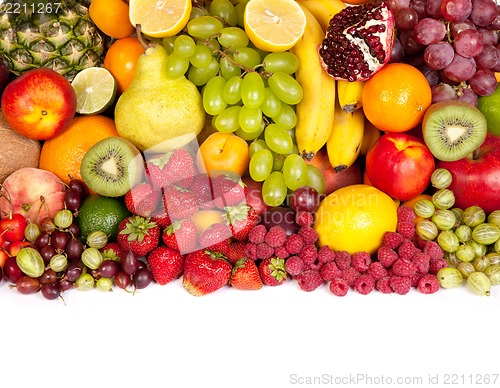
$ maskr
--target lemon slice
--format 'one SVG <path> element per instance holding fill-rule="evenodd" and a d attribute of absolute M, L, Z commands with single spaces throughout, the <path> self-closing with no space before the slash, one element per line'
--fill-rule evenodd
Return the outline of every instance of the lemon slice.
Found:
<path fill-rule="evenodd" d="M 262 50 L 273 52 L 284 51 L 293 47 L 302 36 L 306 26 L 306 17 L 303 11 L 299 5 L 295 0 L 249 0 L 245 8 L 244 15 L 244 26 L 249 38 L 256 47 Z"/>
<path fill-rule="evenodd" d="M 180 32 L 188 22 L 192 8 L 192 4 L 191 0 L 129 0 L 129 18 L 133 26 L 141 25 L 141 32 L 148 36 L 160 38 L 173 36 Z"/>
<path fill-rule="evenodd" d="M 100 67 L 91 67 L 82 70 L 76 75 L 71 84 L 76 93 L 77 99 L 77 113 L 88 115 L 94 114 L 98 114 L 103 112 L 112 105 L 116 97 L 117 85 L 116 81 L 112 75 L 107 69 Z"/>

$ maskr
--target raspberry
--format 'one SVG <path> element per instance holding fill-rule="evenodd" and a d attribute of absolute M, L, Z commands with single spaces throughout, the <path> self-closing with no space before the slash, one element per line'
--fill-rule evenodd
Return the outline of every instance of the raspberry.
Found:
<path fill-rule="evenodd" d="M 427 274 L 422 277 L 419 282 L 417 288 L 421 293 L 426 294 L 431 294 L 437 292 L 440 288 L 439 282 L 435 276 L 430 274 Z"/>
<path fill-rule="evenodd" d="M 342 272 L 337 266 L 334 262 L 328 262 L 323 265 L 320 270 L 320 274 L 324 281 L 330 281 L 336 278 L 340 278 L 342 274 Z"/>
<path fill-rule="evenodd" d="M 349 290 L 349 286 L 344 280 L 337 278 L 331 281 L 329 285 L 329 288 L 332 293 L 337 296 L 345 296 Z"/>
<path fill-rule="evenodd" d="M 301 251 L 300 250 L 299 257 L 302 259 L 305 264 L 310 265 L 308 264 L 313 264 L 317 257 L 317 250 L 315 246 L 316 245 L 311 244 L 309 245 L 305 245 Z"/>
<path fill-rule="evenodd" d="M 397 232 L 401 234 L 404 237 L 410 239 L 415 235 L 416 229 L 415 225 L 413 221 L 399 221 L 396 228 Z"/>
<path fill-rule="evenodd" d="M 418 273 L 422 274 L 426 274 L 429 272 L 430 262 L 430 256 L 427 254 L 420 252 L 418 252 L 413 255 L 411 261 L 416 265 Z"/>
<path fill-rule="evenodd" d="M 417 272 L 412 276 L 410 277 L 411 285 L 412 287 L 417 288 L 420 280 L 420 279 L 425 275 Z"/>
<path fill-rule="evenodd" d="M 256 254 L 259 259 L 263 259 L 270 258 L 274 253 L 274 249 L 265 242 L 256 245 Z"/>
<path fill-rule="evenodd" d="M 302 260 L 297 256 L 290 256 L 285 262 L 285 268 L 288 273 L 293 276 L 299 275 L 302 271 L 304 268 L 304 264 Z"/>
<path fill-rule="evenodd" d="M 355 282 L 357 278 L 361 275 L 359 271 L 352 267 L 350 267 L 342 271 L 341 279 L 343 279 L 349 286 L 350 287 L 354 287 Z"/>
<path fill-rule="evenodd" d="M 299 229 L 298 233 L 303 239 L 305 245 L 314 244 L 318 239 L 318 235 L 317 233 L 312 227 L 308 226 L 303 226 Z"/>
<path fill-rule="evenodd" d="M 398 294 L 401 295 L 407 294 L 410 291 L 411 287 L 411 281 L 409 277 L 394 276 L 390 276 L 389 284 L 393 291 Z"/>
<path fill-rule="evenodd" d="M 397 210 L 397 215 L 399 223 L 400 222 L 413 222 L 413 221 L 416 217 L 416 215 L 413 209 L 409 207 L 405 206 L 399 206 Z"/>
<path fill-rule="evenodd" d="M 296 213 L 295 222 L 300 226 L 311 226 L 313 222 L 313 216 L 310 212 L 304 211 L 300 211 Z"/>
<path fill-rule="evenodd" d="M 417 249 L 413 243 L 409 240 L 405 240 L 397 249 L 397 252 L 400 258 L 402 258 L 410 260 L 413 256 Z"/>
<path fill-rule="evenodd" d="M 361 274 L 356 280 L 354 286 L 355 290 L 359 293 L 363 295 L 366 295 L 373 291 L 375 287 L 375 280 L 371 275 L 367 274 Z"/>
<path fill-rule="evenodd" d="M 315 270 L 307 270 L 302 272 L 298 275 L 297 275 L 296 279 L 301 290 L 308 292 L 313 291 L 323 284 L 323 280 L 320 275 L 319 271 Z"/>
<path fill-rule="evenodd" d="M 285 242 L 285 247 L 290 254 L 298 254 L 302 249 L 304 245 L 304 243 L 303 239 L 300 235 L 296 234 L 291 234 L 287 239 Z"/>
<path fill-rule="evenodd" d="M 334 251 L 327 245 L 324 245 L 319 249 L 318 254 L 318 262 L 323 263 L 333 262 L 336 256 Z"/>
<path fill-rule="evenodd" d="M 351 266 L 357 270 L 362 273 L 367 271 L 372 261 L 370 255 L 366 252 L 355 252 L 351 257 Z"/>
<path fill-rule="evenodd" d="M 369 267 L 368 272 L 375 280 L 377 280 L 387 276 L 387 271 L 385 267 L 379 262 L 372 262 Z"/>
<path fill-rule="evenodd" d="M 345 251 L 337 251 L 335 255 L 335 260 L 334 260 L 336 264 L 340 270 L 344 270 L 350 267 L 351 265 L 351 256 L 349 252 Z"/>
<path fill-rule="evenodd" d="M 269 245 L 274 248 L 279 246 L 283 246 L 287 238 L 286 231 L 280 226 L 276 225 L 271 227 L 265 236 L 265 237 L 264 241 Z"/>
<path fill-rule="evenodd" d="M 376 281 L 376 287 L 375 285 L 376 290 L 377 290 L 385 294 L 391 294 L 393 291 L 391 287 L 390 286 L 390 279 L 391 279 L 388 275 L 377 280 Z"/>
<path fill-rule="evenodd" d="M 435 259 L 431 258 L 429 264 L 429 273 L 435 276 L 440 269 L 448 267 L 448 264 L 446 260 L 444 259 Z"/>
<path fill-rule="evenodd" d="M 384 235 L 383 240 L 383 244 L 381 245 L 388 247 L 392 249 L 396 249 L 404 240 L 404 237 L 400 234 L 396 232 L 386 232 Z"/>
<path fill-rule="evenodd" d="M 393 275 L 397 276 L 406 277 L 410 277 L 417 272 L 417 268 L 415 264 L 409 260 L 407 259 L 399 258 L 399 259 L 395 261 L 392 267 L 393 271 Z"/>
<path fill-rule="evenodd" d="M 290 254 L 286 248 L 284 248 L 286 247 L 282 245 L 280 246 L 275 247 L 274 252 L 275 252 L 275 256 L 285 259 L 289 257 L 290 255 Z"/>
<path fill-rule="evenodd" d="M 250 242 L 247 242 L 245 246 L 245 251 L 244 249 L 245 256 L 254 261 L 258 259 L 256 251 L 256 245 Z"/>
<path fill-rule="evenodd" d="M 387 268 L 392 266 L 394 262 L 398 259 L 398 256 L 396 252 L 392 249 L 388 247 L 383 246 L 377 249 L 377 256 L 378 260 L 383 266 Z"/>
<path fill-rule="evenodd" d="M 255 244 L 259 244 L 265 241 L 265 237 L 267 233 L 266 227 L 264 225 L 260 224 L 261 225 L 257 225 L 250 230 L 248 237 L 249 241 Z"/>
<path fill-rule="evenodd" d="M 444 258 L 444 252 L 437 242 L 433 241 L 426 241 L 426 242 L 422 250 L 424 254 L 425 253 L 429 255 L 431 259 L 440 259 Z"/>

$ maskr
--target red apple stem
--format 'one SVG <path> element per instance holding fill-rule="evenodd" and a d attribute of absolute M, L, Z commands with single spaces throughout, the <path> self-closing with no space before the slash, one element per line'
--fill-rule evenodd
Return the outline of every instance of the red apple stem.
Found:
<path fill-rule="evenodd" d="M 479 156 L 480 151 L 478 147 L 473 153 L 472 155 L 472 159 L 475 160 L 479 159 L 480 154 Z"/>

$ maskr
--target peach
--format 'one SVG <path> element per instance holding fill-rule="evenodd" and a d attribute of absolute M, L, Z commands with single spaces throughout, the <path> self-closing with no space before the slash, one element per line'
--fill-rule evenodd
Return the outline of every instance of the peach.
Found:
<path fill-rule="evenodd" d="M 25 216 L 27 220 L 37 223 L 46 217 L 53 218 L 58 211 L 64 208 L 65 185 L 56 175 L 50 172 L 39 168 L 26 167 L 17 170 L 8 176 L 3 183 L 0 192 L 0 219 L 10 212 L 12 206 L 13 213 L 19 213 Z"/>

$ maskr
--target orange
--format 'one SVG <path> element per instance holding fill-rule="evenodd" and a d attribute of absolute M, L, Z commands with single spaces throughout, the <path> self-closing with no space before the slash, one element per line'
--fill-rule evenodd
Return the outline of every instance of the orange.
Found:
<path fill-rule="evenodd" d="M 145 49 L 136 37 L 127 37 L 115 41 L 109 48 L 104 59 L 104 66 L 114 77 L 118 85 L 117 91 L 120 94 L 127 89 L 134 77 L 136 69 L 138 58 L 144 53 Z"/>
<path fill-rule="evenodd" d="M 70 178 L 81 179 L 80 168 L 81 161 L 89 148 L 102 139 L 114 136 L 119 136 L 113 120 L 105 116 L 99 115 L 93 115 L 89 116 L 79 116 L 73 119 L 68 128 L 52 139 L 45 141 L 42 147 L 40 157 L 39 168 L 50 171 L 59 177 L 64 182 L 68 183 Z"/>
<path fill-rule="evenodd" d="M 135 28 L 131 23 L 129 19 L 129 7 L 128 3 L 122 0 L 93 0 L 89 7 L 89 13 L 90 17 L 100 30 L 113 38 L 119 39 L 130 36 L 134 32 Z"/>
<path fill-rule="evenodd" d="M 314 227 L 319 237 L 320 246 L 328 245 L 335 251 L 347 251 L 352 254 L 358 252 L 365 252 L 372 254 L 381 246 L 384 234 L 388 231 L 395 232 L 398 220 L 397 215 L 397 205 L 390 196 L 372 186 L 361 184 L 344 187 L 335 191 L 323 199 L 315 215 L 315 222 Z"/>
<path fill-rule="evenodd" d="M 366 81 L 362 96 L 363 108 L 366 118 L 377 128 L 386 132 L 404 132 L 413 128 L 422 122 L 424 115 L 432 100 L 431 89 L 426 78 L 416 67 L 403 63 L 392 63 L 386 65 L 379 71 Z"/>

